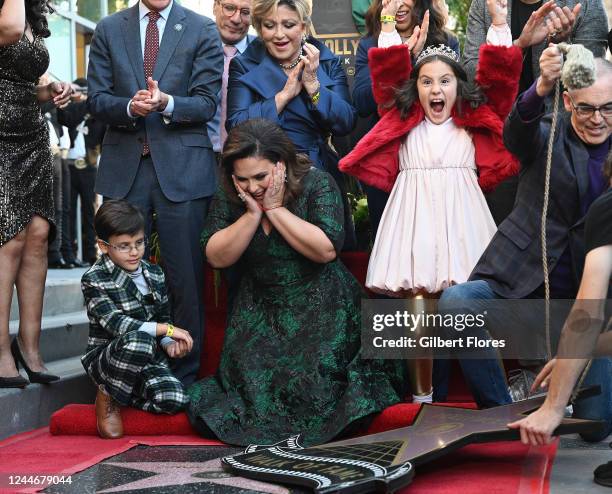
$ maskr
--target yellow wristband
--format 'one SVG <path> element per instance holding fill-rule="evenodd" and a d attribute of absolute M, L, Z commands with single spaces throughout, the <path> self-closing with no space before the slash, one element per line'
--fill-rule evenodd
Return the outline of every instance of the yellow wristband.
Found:
<path fill-rule="evenodd" d="M 394 23 L 395 21 L 395 16 L 389 15 L 381 15 L 380 19 L 382 23 Z"/>
<path fill-rule="evenodd" d="M 174 327 L 170 322 L 167 326 L 166 337 L 172 337 L 174 332 Z"/>
<path fill-rule="evenodd" d="M 317 92 L 312 95 L 311 98 L 312 103 L 315 105 L 317 104 L 320 98 L 320 92 L 318 89 Z"/>

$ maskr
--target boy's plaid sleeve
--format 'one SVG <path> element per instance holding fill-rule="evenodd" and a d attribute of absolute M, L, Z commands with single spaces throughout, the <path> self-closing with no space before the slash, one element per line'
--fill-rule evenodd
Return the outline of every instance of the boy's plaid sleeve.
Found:
<path fill-rule="evenodd" d="M 89 279 L 82 279 L 82 289 L 90 321 L 97 323 L 103 330 L 114 337 L 121 335 L 129 331 L 136 330 L 141 327 L 144 322 L 125 315 L 115 304 L 111 298 L 107 295 L 107 290 L 117 290 L 120 295 L 126 292 L 120 290 L 114 285 L 106 287 L 107 283 Z M 140 304 L 135 299 L 132 303 L 126 297 L 125 304 L 133 303 Z"/>

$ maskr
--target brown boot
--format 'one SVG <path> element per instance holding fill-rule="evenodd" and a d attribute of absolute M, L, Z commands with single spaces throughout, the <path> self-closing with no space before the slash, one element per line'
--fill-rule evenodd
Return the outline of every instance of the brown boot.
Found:
<path fill-rule="evenodd" d="M 99 387 L 96 397 L 95 404 L 97 423 L 97 430 L 101 438 L 112 439 L 122 438 L 123 434 L 123 425 L 119 405 L 113 400 L 111 396 L 107 394 Z"/>

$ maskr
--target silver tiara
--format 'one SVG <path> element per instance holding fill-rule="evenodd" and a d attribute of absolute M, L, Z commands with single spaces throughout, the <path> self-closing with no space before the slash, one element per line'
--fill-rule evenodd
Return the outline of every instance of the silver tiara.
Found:
<path fill-rule="evenodd" d="M 418 64 L 425 59 L 434 56 L 442 56 L 450 59 L 457 63 L 461 62 L 460 61 L 459 57 L 455 51 L 449 47 L 443 44 L 437 45 L 431 45 L 424 49 L 418 57 L 415 64 Z"/>

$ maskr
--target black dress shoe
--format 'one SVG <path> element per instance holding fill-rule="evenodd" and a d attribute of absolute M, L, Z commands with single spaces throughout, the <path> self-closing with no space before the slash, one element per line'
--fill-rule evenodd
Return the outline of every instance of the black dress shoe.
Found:
<path fill-rule="evenodd" d="M 48 266 L 49 269 L 71 269 L 75 266 L 67 262 L 63 259 L 62 258 L 53 261 L 49 261 Z"/>
<path fill-rule="evenodd" d="M 15 360 L 17 368 L 21 365 L 26 372 L 31 383 L 36 383 L 47 384 L 59 380 L 61 376 L 53 375 L 48 373 L 42 372 L 36 372 L 31 370 L 26 363 L 20 350 L 16 337 L 11 344 L 11 352 Z"/>
<path fill-rule="evenodd" d="M 22 388 L 26 387 L 29 383 L 29 381 L 21 376 L 17 376 L 13 377 L 0 377 L 0 388 Z"/>

